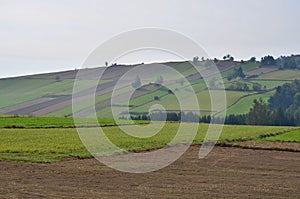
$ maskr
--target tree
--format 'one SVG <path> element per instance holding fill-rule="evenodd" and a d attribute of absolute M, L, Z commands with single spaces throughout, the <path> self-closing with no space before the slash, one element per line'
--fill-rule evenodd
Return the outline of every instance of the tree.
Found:
<path fill-rule="evenodd" d="M 273 56 L 267 55 L 269 56 L 262 57 L 261 60 L 261 64 L 265 66 L 272 66 L 276 65 L 276 61 Z"/>
<path fill-rule="evenodd" d="M 262 90 L 262 85 L 258 83 L 253 83 L 253 87 L 252 85 L 254 91 L 258 91 Z"/>
<path fill-rule="evenodd" d="M 235 115 L 231 114 L 232 115 L 226 116 L 225 120 L 225 124 L 243 125 L 247 124 L 246 123 L 246 115 L 244 114 L 239 115 Z"/>
<path fill-rule="evenodd" d="M 247 91 L 249 90 L 249 87 L 246 83 L 236 82 L 235 84 L 231 84 L 228 88 L 230 90 Z"/>
<path fill-rule="evenodd" d="M 159 110 L 157 111 L 152 111 L 150 114 L 150 116 L 151 120 L 158 121 L 165 121 L 166 117 L 165 119 L 166 113 Z"/>
<path fill-rule="evenodd" d="M 135 81 L 131 84 L 134 89 L 136 89 L 140 87 L 141 85 L 141 80 L 139 76 L 137 74 Z"/>
<path fill-rule="evenodd" d="M 245 78 L 246 75 L 244 73 L 242 68 L 240 66 L 236 72 L 237 77 L 241 77 L 242 79 Z"/>
<path fill-rule="evenodd" d="M 200 122 L 200 116 L 196 114 L 193 112 L 186 112 L 182 111 L 179 115 L 179 119 L 180 117 L 182 121 L 185 122 Z"/>
<path fill-rule="evenodd" d="M 276 91 L 274 95 L 270 97 L 269 102 L 269 107 L 273 114 L 276 121 L 276 125 L 298 125 L 300 121 L 299 113 L 300 111 L 300 81 L 298 80 L 283 85 L 276 88 Z M 279 114 L 284 115 L 284 123 L 278 121 L 283 119 L 279 118 Z M 283 113 L 278 113 L 277 109 L 281 109 Z"/>
<path fill-rule="evenodd" d="M 299 107 L 296 111 L 295 109 L 294 116 L 294 124 L 298 126 L 300 125 L 300 109 Z"/>
<path fill-rule="evenodd" d="M 230 54 L 228 54 L 222 57 L 224 58 L 222 59 L 227 60 L 234 61 L 234 56 L 233 58 Z"/>
<path fill-rule="evenodd" d="M 269 116 L 270 116 L 268 107 L 267 103 L 262 100 L 262 98 L 258 99 L 260 100 L 255 99 L 253 102 L 253 106 L 250 110 L 246 117 L 247 124 L 254 125 L 268 125 L 269 123 Z"/>
<path fill-rule="evenodd" d="M 293 100 L 293 104 L 294 104 L 299 107 L 300 107 L 300 92 L 297 92 L 294 97 Z"/>
<path fill-rule="evenodd" d="M 174 92 L 170 89 L 168 89 L 168 94 L 174 94 Z"/>
<path fill-rule="evenodd" d="M 257 62 L 256 61 L 256 57 L 251 57 L 249 61 L 253 63 Z"/>
<path fill-rule="evenodd" d="M 287 125 L 287 123 L 284 111 L 280 108 L 278 108 L 274 110 L 270 113 L 270 124 L 275 125 L 279 125 L 279 126 L 283 125 Z"/>
<path fill-rule="evenodd" d="M 242 79 L 246 77 L 246 75 L 244 73 L 242 68 L 240 67 L 237 69 L 235 68 L 233 73 L 226 78 L 230 81 L 233 79 L 237 78 L 238 77 L 242 78 Z"/>
<path fill-rule="evenodd" d="M 278 86 L 274 95 L 270 97 L 269 102 L 269 106 L 271 110 L 273 110 L 280 107 L 281 108 L 284 110 L 285 110 L 294 103 L 295 99 L 297 101 L 295 98 L 295 97 L 300 90 L 300 83 L 299 79 L 298 81 L 296 80 L 291 83 L 287 83 L 281 86 Z"/>
<path fill-rule="evenodd" d="M 243 89 L 242 87 L 243 91 L 248 91 L 249 90 L 249 86 L 247 84 L 243 84 Z"/>
<path fill-rule="evenodd" d="M 276 60 L 278 68 L 282 70 L 285 69 L 296 69 L 299 63 L 299 57 L 292 55 L 290 56 L 282 56 Z"/>
<path fill-rule="evenodd" d="M 198 66 L 200 62 L 199 61 L 199 57 L 197 56 L 195 57 L 193 57 L 193 64 L 196 66 Z"/>
<path fill-rule="evenodd" d="M 219 61 L 217 58 L 214 58 L 213 61 L 216 65 Z"/>
<path fill-rule="evenodd" d="M 167 121 L 179 121 L 180 118 L 179 118 L 177 113 L 173 112 L 171 112 L 169 113 L 168 111 L 167 116 Z"/>

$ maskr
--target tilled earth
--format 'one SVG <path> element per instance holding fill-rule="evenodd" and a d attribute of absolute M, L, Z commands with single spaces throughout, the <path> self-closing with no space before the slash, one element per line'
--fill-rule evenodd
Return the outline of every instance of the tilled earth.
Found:
<path fill-rule="evenodd" d="M 0 162 L 0 197 L 3 198 L 243 198 L 247 197 L 254 198 L 300 198 L 300 153 L 296 152 L 244 149 L 229 147 L 215 147 L 213 151 L 204 159 L 198 159 L 199 146 L 193 146 L 178 161 L 163 169 L 155 172 L 144 174 L 137 174 L 123 173 L 112 169 L 105 166 L 94 159 L 66 159 L 59 163 L 45 164 L 21 163 Z"/>

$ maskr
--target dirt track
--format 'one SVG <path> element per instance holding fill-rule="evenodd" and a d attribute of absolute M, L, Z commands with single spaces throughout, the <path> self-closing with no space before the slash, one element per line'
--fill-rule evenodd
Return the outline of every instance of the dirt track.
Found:
<path fill-rule="evenodd" d="M 78 160 L 74 159 L 65 160 L 61 162 L 52 164 L 10 163 L 4 162 L 0 162 L 0 198 L 39 198 L 43 197 L 52 198 L 206 198 L 210 197 L 243 198 L 247 197 L 256 198 L 299 198 L 300 194 L 300 153 L 277 151 L 256 150 L 221 147 L 216 147 L 212 153 L 204 160 L 197 159 L 199 147 L 194 146 L 178 161 L 164 169 L 152 173 L 144 174 L 134 174 L 122 173 L 106 167 L 93 159 Z"/>

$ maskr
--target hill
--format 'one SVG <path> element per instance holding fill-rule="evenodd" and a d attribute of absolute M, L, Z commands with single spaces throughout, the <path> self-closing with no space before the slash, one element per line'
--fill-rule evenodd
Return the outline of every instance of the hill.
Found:
<path fill-rule="evenodd" d="M 4 79 L 0 79 L 0 114 L 40 116 L 72 116 L 72 97 L 73 87 L 78 70 L 60 72 Z M 300 78 L 300 70 L 296 69 L 283 69 L 276 66 L 265 66 L 258 62 L 240 62 L 228 60 L 216 61 L 216 64 L 221 73 L 224 84 L 226 89 L 228 114 L 242 114 L 248 112 L 254 99 L 262 98 L 267 101 L 277 86 Z M 91 87 L 92 80 L 88 79 L 94 74 L 100 71 L 105 71 L 103 76 L 96 90 L 96 110 L 99 117 L 112 117 L 110 109 L 111 104 L 110 100 L 111 94 L 120 77 L 138 65 L 113 65 L 115 66 L 87 69 L 83 69 L 86 77 L 79 81 L 81 83 L 76 95 L 81 97 L 79 102 L 83 112 L 88 108 L 84 103 L 87 99 L 86 95 Z M 170 92 L 166 87 L 160 86 L 154 83 L 157 77 L 147 71 L 147 77 L 153 79 L 153 83 L 146 84 L 141 88 L 136 90 L 130 101 L 130 110 L 131 114 L 147 113 L 152 105 L 157 104 L 162 104 L 169 112 L 179 112 L 180 108 L 174 93 Z M 193 67 L 189 62 L 169 62 L 164 64 L 174 69 L 184 76 L 191 84 L 199 100 L 200 111 L 202 115 L 217 114 L 221 110 L 211 110 L 211 102 L 209 92 L 206 84 L 201 75 Z M 205 60 L 199 63 L 203 66 L 203 70 L 212 77 L 211 84 L 212 92 L 219 93 L 219 80 L 214 78 L 214 73 L 209 74 L 209 68 Z M 126 94 L 131 86 L 134 79 L 128 79 L 120 84 L 117 91 L 119 95 Z M 176 90 L 181 83 L 178 78 L 170 87 Z M 244 77 L 231 77 L 238 73 L 238 69 L 243 71 Z M 154 64 L 145 64 L 149 69 L 153 69 Z M 128 113 L 124 113 L 119 116 L 128 117 Z M 112 106 L 119 106 L 123 104 L 115 104 Z"/>

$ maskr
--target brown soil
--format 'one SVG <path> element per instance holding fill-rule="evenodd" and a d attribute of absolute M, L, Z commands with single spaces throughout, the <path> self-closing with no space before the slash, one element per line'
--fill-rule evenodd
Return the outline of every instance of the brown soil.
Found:
<path fill-rule="evenodd" d="M 225 147 L 215 147 L 206 159 L 198 159 L 199 146 L 193 146 L 182 158 L 166 168 L 155 172 L 144 174 L 133 174 L 118 172 L 103 165 L 94 159 L 86 159 L 82 160 L 74 159 L 66 159 L 59 163 L 47 164 L 17 163 L 0 162 L 0 197 L 3 198 L 217 198 L 294 198 L 299 198 L 300 194 L 300 153 L 294 152 L 259 150 L 245 149 Z"/>
<path fill-rule="evenodd" d="M 245 74 L 249 76 L 252 75 L 259 75 L 268 73 L 273 72 L 279 69 L 277 68 L 279 67 L 274 66 L 272 67 L 267 67 L 257 68 L 253 70 L 246 72 Z"/>
<path fill-rule="evenodd" d="M 266 141 L 259 141 L 261 142 L 255 141 L 246 141 L 244 142 L 237 142 L 226 144 L 227 146 L 231 146 L 244 148 L 263 149 L 272 150 L 289 151 L 300 152 L 300 143 L 296 142 L 292 142 Z"/>

